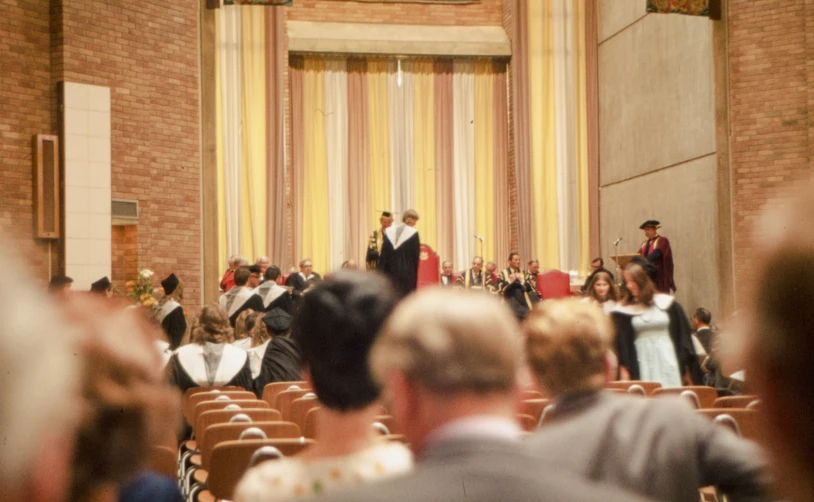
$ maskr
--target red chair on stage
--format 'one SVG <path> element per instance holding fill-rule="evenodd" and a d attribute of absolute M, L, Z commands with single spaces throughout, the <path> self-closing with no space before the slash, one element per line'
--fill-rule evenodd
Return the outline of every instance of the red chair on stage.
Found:
<path fill-rule="evenodd" d="M 421 288 L 425 286 L 430 286 L 439 284 L 440 280 L 440 274 L 439 269 L 440 261 L 438 256 L 431 247 L 425 244 L 421 244 L 417 280 L 417 288 Z"/>
<path fill-rule="evenodd" d="M 558 270 L 549 270 L 537 275 L 537 290 L 542 300 L 562 298 L 571 296 L 570 282 L 570 278 L 569 274 Z"/>

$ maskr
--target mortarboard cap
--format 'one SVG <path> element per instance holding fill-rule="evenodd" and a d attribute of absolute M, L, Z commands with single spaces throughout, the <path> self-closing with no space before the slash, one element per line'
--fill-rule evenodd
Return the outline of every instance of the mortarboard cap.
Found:
<path fill-rule="evenodd" d="M 173 293 L 179 284 L 180 282 L 176 275 L 172 272 L 168 277 L 161 281 L 161 285 L 164 290 L 165 295 L 169 295 Z"/>
<path fill-rule="evenodd" d="M 655 283 L 658 272 L 658 267 L 643 257 L 639 256 L 634 256 L 631 260 L 631 262 L 641 266 L 653 282 Z"/>
<path fill-rule="evenodd" d="M 92 283 L 90 291 L 98 293 L 103 293 L 111 288 L 112 284 L 108 277 L 106 276 Z"/>
<path fill-rule="evenodd" d="M 390 217 L 392 216 L 391 212 L 385 211 L 383 211 L 381 216 L 384 217 Z"/>
<path fill-rule="evenodd" d="M 280 308 L 275 308 L 267 312 L 263 317 L 263 322 L 271 333 L 276 334 L 287 333 L 291 328 L 292 316 L 284 310 Z"/>

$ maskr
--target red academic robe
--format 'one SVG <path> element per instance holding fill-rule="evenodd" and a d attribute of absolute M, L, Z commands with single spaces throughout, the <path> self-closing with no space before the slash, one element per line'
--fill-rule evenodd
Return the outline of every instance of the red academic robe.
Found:
<path fill-rule="evenodd" d="M 664 293 L 669 294 L 677 290 L 674 281 L 674 267 L 672 253 L 670 243 L 666 237 L 661 236 L 657 236 L 652 239 L 644 241 L 640 247 L 639 254 L 655 265 L 658 269 L 655 286 L 658 291 Z"/>

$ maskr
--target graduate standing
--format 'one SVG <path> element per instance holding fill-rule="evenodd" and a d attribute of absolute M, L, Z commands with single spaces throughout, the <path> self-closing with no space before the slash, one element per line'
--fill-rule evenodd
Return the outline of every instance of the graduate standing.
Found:
<path fill-rule="evenodd" d="M 160 301 L 158 307 L 155 311 L 154 318 L 161 326 L 167 337 L 170 344 L 169 347 L 172 351 L 178 348 L 185 333 L 187 328 L 186 318 L 183 308 L 179 302 L 183 297 L 183 284 L 173 272 L 168 277 L 161 281 L 162 288 L 164 289 L 164 296 Z"/>
<path fill-rule="evenodd" d="M 416 290 L 417 282 L 417 275 L 420 251 L 420 242 L 418 232 L 414 227 L 420 217 L 415 210 L 410 209 L 404 212 L 402 225 L 387 228 L 384 233 L 384 240 L 378 265 L 378 269 L 391 279 L 399 296 L 405 296 Z"/>

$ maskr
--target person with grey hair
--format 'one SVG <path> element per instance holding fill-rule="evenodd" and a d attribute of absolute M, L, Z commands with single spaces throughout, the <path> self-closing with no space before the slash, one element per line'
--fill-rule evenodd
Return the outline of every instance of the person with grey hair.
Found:
<path fill-rule="evenodd" d="M 576 299 L 544 301 L 530 313 L 522 327 L 528 363 L 541 390 L 554 399 L 554 410 L 546 415 L 547 421 L 527 442 L 548 462 L 596 481 L 607 482 L 655 500 L 680 502 L 698 499 L 698 488 L 714 484 L 733 501 L 768 501 L 766 463 L 760 449 L 750 441 L 738 437 L 732 431 L 698 414 L 679 396 L 651 399 L 605 392 L 603 387 L 609 375 L 615 374 L 609 354 L 613 333 L 612 323 L 598 305 Z"/>
<path fill-rule="evenodd" d="M 77 407 L 81 366 L 80 358 L 76 358 L 78 333 L 59 313 L 48 298 L 33 287 L 31 279 L 22 277 L 18 267 L 11 265 L 3 276 L 3 283 L 0 288 L 0 363 L 3 373 L 0 383 L 0 435 L 2 442 L 0 449 L 0 500 L 7 502 L 50 502 L 64 500 L 70 477 L 74 433 L 78 424 Z M 0 261 L 7 264 L 11 261 L 3 252 Z M 54 327 L 59 327 L 59 336 L 54 336 Z"/>
<path fill-rule="evenodd" d="M 420 239 L 415 226 L 420 217 L 414 209 L 410 209 L 404 212 L 401 225 L 388 227 L 384 232 L 384 239 L 377 269 L 390 278 L 400 296 L 405 296 L 416 290 L 420 252 Z"/>
<path fill-rule="evenodd" d="M 305 293 L 322 281 L 321 275 L 313 271 L 312 262 L 310 258 L 305 258 L 299 262 L 299 272 L 290 274 L 286 281 L 286 286 L 291 288 L 293 299 L 298 302 Z"/>
<path fill-rule="evenodd" d="M 522 432 L 515 418 L 516 376 L 521 356 L 515 321 L 508 309 L 493 297 L 468 291 L 448 290 L 436 287 L 423 290 L 402 301 L 388 320 L 374 344 L 370 356 L 371 372 L 391 401 L 390 408 L 408 443 L 417 455 L 418 462 L 414 473 L 321 498 L 324 502 L 411 501 L 534 501 L 541 500 L 574 501 L 600 500 L 607 501 L 640 500 L 611 487 L 602 487 L 551 466 L 540 469 L 540 463 L 521 440 Z"/>
<path fill-rule="evenodd" d="M 228 267 L 224 274 L 222 279 L 219 285 L 221 291 L 225 292 L 229 292 L 234 285 L 234 272 L 238 267 L 235 262 L 238 257 L 237 255 L 231 255 L 228 260 Z"/>

